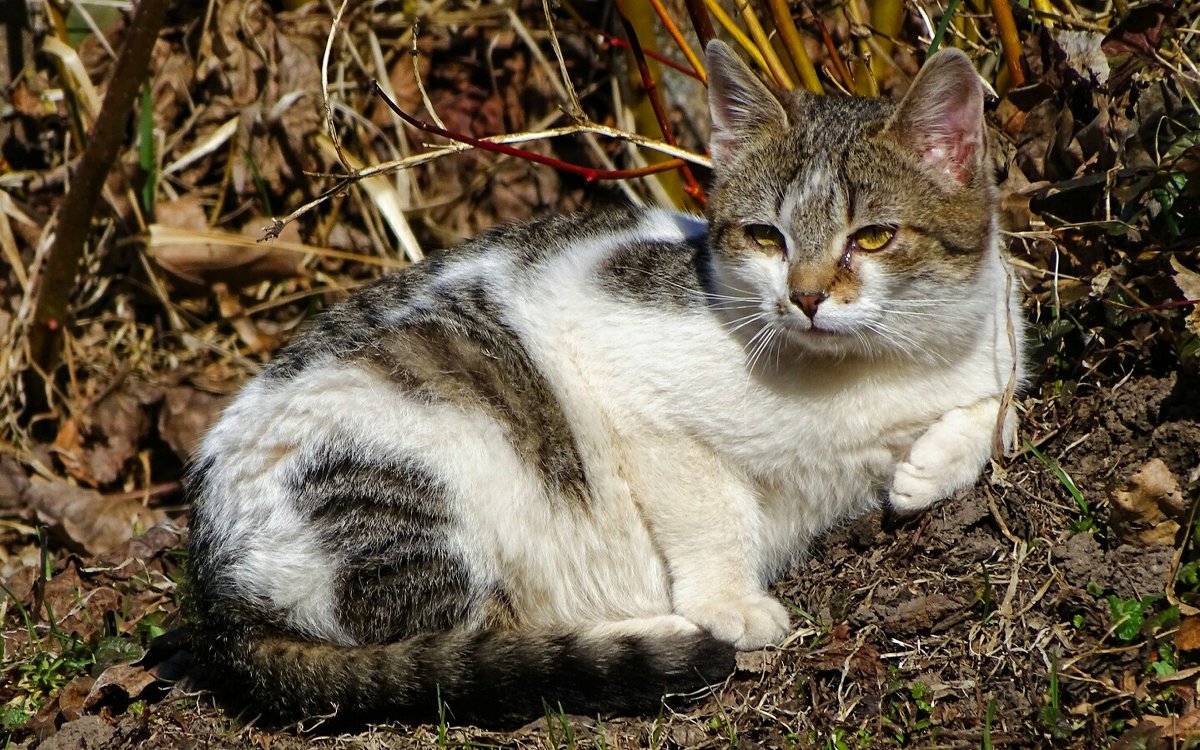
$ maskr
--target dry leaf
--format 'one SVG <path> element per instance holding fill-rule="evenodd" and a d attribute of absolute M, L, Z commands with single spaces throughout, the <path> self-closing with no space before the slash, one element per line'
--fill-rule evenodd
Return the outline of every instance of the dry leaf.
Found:
<path fill-rule="evenodd" d="M 132 664 L 118 664 L 108 668 L 97 678 L 84 703 L 85 709 L 91 709 L 108 697 L 117 696 L 122 704 L 135 700 L 151 685 L 157 681 L 156 677 L 143 667 Z"/>
<path fill-rule="evenodd" d="M 164 520 L 166 515 L 160 510 L 144 507 L 137 499 L 125 498 L 114 500 L 107 499 L 98 492 L 59 481 L 50 481 L 35 477 L 23 497 L 24 503 L 35 515 L 38 521 L 45 524 L 70 548 L 93 555 L 116 549 L 131 539 L 137 530 L 148 528 Z"/>
<path fill-rule="evenodd" d="M 80 718 L 84 713 L 86 700 L 96 680 L 88 675 L 80 675 L 64 686 L 58 695 L 58 710 L 65 721 L 72 721 Z"/>
<path fill-rule="evenodd" d="M 1182 293 L 1185 299 L 1196 303 L 1186 319 L 1186 324 L 1193 334 L 1200 336 L 1200 274 L 1183 266 L 1173 254 L 1169 261 L 1175 272 L 1173 278 L 1175 283 Z"/>
<path fill-rule="evenodd" d="M 188 386 L 177 386 L 167 390 L 159 411 L 158 422 L 159 435 L 180 459 L 185 461 L 189 459 L 203 434 L 216 420 L 228 399 L 210 394 Z"/>
<path fill-rule="evenodd" d="M 1183 619 L 1175 636 L 1174 642 L 1177 648 L 1182 651 L 1195 650 L 1200 649 L 1200 615 L 1191 615 Z"/>
<path fill-rule="evenodd" d="M 1176 479 L 1162 459 L 1152 459 L 1131 476 L 1123 488 L 1111 492 L 1113 507 L 1113 528 L 1121 540 L 1131 544 L 1146 546 L 1174 544 L 1175 538 L 1180 526 L 1176 519 L 1182 516 L 1186 506 Z"/>
<path fill-rule="evenodd" d="M 20 499 L 29 484 L 25 471 L 14 457 L 8 454 L 0 454 L 0 509 L 13 510 L 21 506 Z"/>

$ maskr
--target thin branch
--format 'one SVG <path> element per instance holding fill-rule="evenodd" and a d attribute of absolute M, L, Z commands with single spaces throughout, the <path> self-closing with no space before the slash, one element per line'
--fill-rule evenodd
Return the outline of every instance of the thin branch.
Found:
<path fill-rule="evenodd" d="M 851 92 L 855 89 L 853 76 L 838 50 L 823 20 L 807 0 L 805 0 L 805 4 L 817 25 L 824 44 L 830 57 L 830 61 L 837 81 L 846 92 Z"/>
<path fill-rule="evenodd" d="M 585 34 L 599 36 L 606 44 L 625 49 L 629 49 L 631 45 L 626 40 L 590 25 L 569 2 L 563 0 L 562 6 Z M 653 50 L 643 50 L 646 55 L 657 62 L 670 67 L 690 77 L 700 80 L 700 76 L 695 69 L 677 62 L 669 57 Z"/>
<path fill-rule="evenodd" d="M 702 83 L 707 84 L 707 74 L 701 61 L 689 45 L 665 7 L 660 0 L 650 0 L 652 6 L 659 17 L 668 33 L 695 71 Z"/>
<path fill-rule="evenodd" d="M 669 144 L 673 146 L 677 145 L 670 124 L 658 93 L 656 84 L 650 72 L 633 24 L 626 11 L 623 0 L 614 0 L 615 7 L 626 30 L 646 94 L 653 109 L 664 139 Z M 680 164 L 679 169 L 685 183 L 685 190 L 693 199 L 702 204 L 706 202 L 703 191 L 687 164 Z"/>
<path fill-rule="evenodd" d="M 675 167 L 674 160 L 687 162 L 711 169 L 711 159 L 669 144 L 615 128 L 594 123 L 581 123 L 560 128 L 487 137 L 477 140 L 486 145 L 478 146 L 484 150 L 494 150 L 489 146 L 525 142 L 571 135 L 596 135 L 630 143 L 636 146 L 668 155 L 673 160 L 653 165 L 661 171 Z M 264 232 L 262 241 L 277 237 L 282 228 L 332 197 L 343 192 L 356 183 L 373 176 L 411 168 L 454 154 L 469 150 L 477 146 L 450 135 L 454 142 L 430 151 L 383 163 L 342 175 L 314 174 L 315 177 L 330 177 L 336 179 L 337 183 L 283 218 L 276 218 Z M 596 179 L 622 179 L 633 176 L 629 170 L 593 170 Z M 580 168 L 567 165 L 569 172 Z M 525 152 L 516 155 L 522 159 Z"/>
<path fill-rule="evenodd" d="M 97 201 L 125 136 L 125 124 L 133 109 L 146 75 L 152 51 L 166 16 L 167 0 L 140 0 L 129 25 L 129 32 L 109 79 L 108 89 L 59 213 L 53 243 L 39 278 L 29 336 L 30 356 L 36 370 L 49 374 L 56 362 L 59 341 L 68 315 L 69 304 Z"/>
<path fill-rule="evenodd" d="M 589 181 L 638 177 L 685 165 L 682 159 L 674 159 L 642 169 L 634 170 L 600 170 L 573 164 L 532 151 L 516 148 L 503 143 L 481 139 L 450 131 L 442 127 L 417 119 L 404 111 L 386 95 L 377 82 L 373 82 L 374 92 L 381 97 L 393 112 L 411 126 L 425 132 L 460 142 L 481 150 L 499 153 L 550 166 L 580 175 Z M 670 163 L 669 167 L 661 166 Z"/>
<path fill-rule="evenodd" d="M 322 100 L 326 116 L 328 134 L 334 146 L 339 159 L 345 168 L 352 169 L 343 152 L 334 119 L 334 115 L 329 96 L 328 68 L 334 39 L 340 26 L 343 15 L 349 0 L 342 0 L 333 19 L 326 42 L 321 64 L 321 84 Z"/>
<path fill-rule="evenodd" d="M 702 49 L 706 48 L 709 42 L 716 37 L 716 33 L 709 17 L 703 0 L 684 0 L 695 32 L 700 43 Z"/>
<path fill-rule="evenodd" d="M 566 86 L 568 97 L 567 106 L 569 110 L 569 116 L 577 122 L 583 118 L 583 110 L 568 72 L 565 60 L 557 34 L 549 4 L 549 0 L 543 0 L 542 4 L 553 49 L 557 59 L 562 80 Z"/>

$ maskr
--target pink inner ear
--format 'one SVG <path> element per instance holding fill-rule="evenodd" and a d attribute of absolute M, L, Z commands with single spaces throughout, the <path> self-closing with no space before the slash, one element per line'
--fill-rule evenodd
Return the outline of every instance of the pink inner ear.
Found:
<path fill-rule="evenodd" d="M 968 59 L 959 52 L 942 51 L 930 58 L 902 103 L 895 124 L 901 136 L 916 148 L 923 162 L 939 174 L 944 174 L 960 186 L 969 182 L 981 167 L 983 148 L 983 113 L 982 88 Z"/>
<path fill-rule="evenodd" d="M 969 182 L 978 166 L 979 137 L 975 134 L 960 130 L 937 134 L 931 134 L 926 137 L 922 155 L 925 162 L 935 169 L 949 176 L 961 185 Z"/>

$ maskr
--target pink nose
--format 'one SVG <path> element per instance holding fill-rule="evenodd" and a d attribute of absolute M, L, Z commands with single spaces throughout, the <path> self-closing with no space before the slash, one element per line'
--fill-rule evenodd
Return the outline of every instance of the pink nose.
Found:
<path fill-rule="evenodd" d="M 790 301 L 796 306 L 800 308 L 805 315 L 811 319 L 815 317 L 819 304 L 829 296 L 823 292 L 803 292 L 795 291 L 790 294 Z"/>

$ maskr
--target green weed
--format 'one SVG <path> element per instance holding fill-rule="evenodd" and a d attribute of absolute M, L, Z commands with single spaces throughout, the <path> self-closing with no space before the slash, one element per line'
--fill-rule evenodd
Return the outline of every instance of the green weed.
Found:
<path fill-rule="evenodd" d="M 1057 660 L 1051 660 L 1049 682 L 1045 698 L 1046 702 L 1041 708 L 1038 715 L 1038 721 L 1051 738 L 1060 739 L 1066 737 L 1069 733 L 1063 717 L 1059 684 L 1058 665 Z"/>
<path fill-rule="evenodd" d="M 1072 526 L 1072 530 L 1077 532 L 1088 531 L 1096 527 L 1095 517 L 1090 505 L 1071 477 L 1054 461 L 1048 457 L 1030 442 L 1026 440 L 1025 445 L 1035 457 L 1048 468 L 1073 498 L 1082 516 Z"/>

